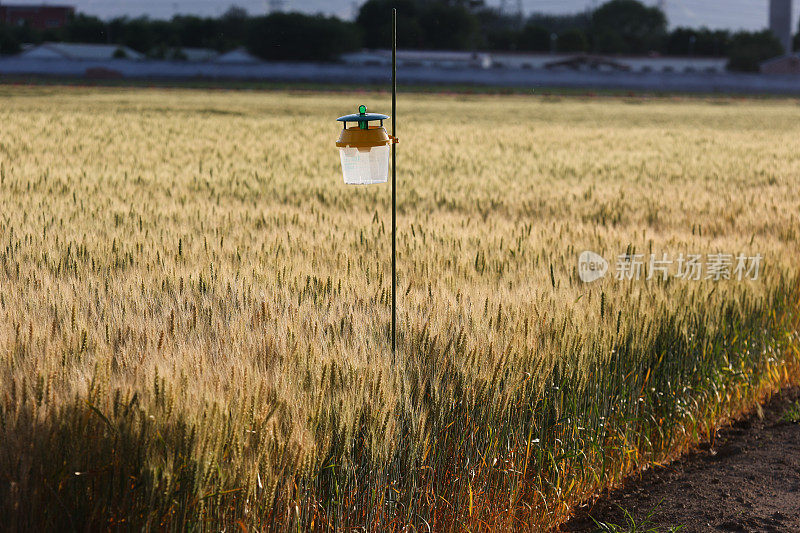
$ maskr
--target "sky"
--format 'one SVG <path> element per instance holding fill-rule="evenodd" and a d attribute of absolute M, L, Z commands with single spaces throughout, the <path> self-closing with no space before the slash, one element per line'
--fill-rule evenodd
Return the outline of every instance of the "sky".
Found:
<path fill-rule="evenodd" d="M 220 15 L 232 4 L 243 7 L 252 14 L 265 14 L 268 9 L 269 0 L 37 0 L 37 3 L 75 5 L 79 11 L 106 19 L 123 15 L 134 16 L 147 15 L 152 18 L 170 18 L 175 14 Z M 671 26 L 704 26 L 720 28 L 757 30 L 767 26 L 769 0 L 663 0 Z M 344 18 L 351 18 L 361 1 L 345 0 L 283 0 L 285 9 L 316 13 L 332 14 Z M 575 12 L 603 2 L 600 0 L 523 0 L 523 9 L 526 14 L 534 12 L 559 13 Z M 792 26 L 796 31 L 799 0 L 793 0 L 795 14 Z M 5 4 L 24 3 L 33 3 L 32 0 L 0 0 Z M 499 5 L 500 0 L 487 0 L 489 5 Z M 516 0 L 507 0 L 508 6 L 516 6 Z M 643 0 L 648 4 L 654 5 L 658 0 Z"/>

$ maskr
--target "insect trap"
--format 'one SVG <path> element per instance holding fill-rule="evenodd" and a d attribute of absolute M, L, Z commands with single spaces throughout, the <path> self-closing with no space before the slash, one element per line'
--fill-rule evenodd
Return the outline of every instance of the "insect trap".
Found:
<path fill-rule="evenodd" d="M 358 113 L 340 117 L 336 120 L 345 125 L 335 146 L 339 147 L 344 183 L 354 185 L 363 185 L 383 183 L 388 182 L 389 165 L 392 143 L 397 142 L 395 138 L 389 135 L 383 125 L 383 121 L 391 117 L 381 114 L 367 113 L 366 106 L 360 105 Z M 370 122 L 379 122 L 379 125 L 370 126 Z M 349 128 L 348 124 L 357 124 Z"/>

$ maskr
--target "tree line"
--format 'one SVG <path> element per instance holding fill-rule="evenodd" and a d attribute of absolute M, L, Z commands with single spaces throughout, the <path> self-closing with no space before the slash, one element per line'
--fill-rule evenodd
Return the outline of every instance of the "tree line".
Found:
<path fill-rule="evenodd" d="M 534 14 L 526 18 L 503 13 L 479 0 L 368 0 L 361 7 L 355 21 L 349 22 L 333 17 L 295 13 L 275 13 L 264 16 L 249 16 L 245 10 L 234 6 L 218 18 L 178 15 L 169 20 L 155 20 L 147 18 L 118 18 L 108 21 L 79 13 L 63 28 L 41 31 L 26 26 L 0 27 L 0 53 L 11 54 L 19 51 L 22 43 L 54 41 L 115 44 L 129 47 L 152 58 L 181 59 L 181 48 L 208 48 L 223 52 L 243 46 L 256 56 L 269 60 L 300 60 L 333 61 L 344 53 L 366 48 L 388 48 L 391 34 L 389 14 L 392 7 L 398 8 L 398 46 L 405 49 L 520 51 L 619 54 L 649 54 L 728 57 L 731 70 L 755 71 L 763 60 L 780 55 L 783 50 L 772 32 L 733 32 L 703 28 L 676 28 L 670 31 L 663 11 L 656 7 L 649 7 L 636 0 L 610 0 L 595 9 L 569 15 Z M 794 48 L 800 48 L 799 33 Z"/>

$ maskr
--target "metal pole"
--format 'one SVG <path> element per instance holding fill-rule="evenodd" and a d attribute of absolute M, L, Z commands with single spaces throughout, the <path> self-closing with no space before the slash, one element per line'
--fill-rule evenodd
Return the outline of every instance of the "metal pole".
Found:
<path fill-rule="evenodd" d="M 396 134 L 397 113 L 396 108 L 397 76 L 396 56 L 397 40 L 397 10 L 393 7 L 392 14 L 392 135 L 393 139 L 392 148 L 392 325 L 391 329 L 392 345 L 392 354 L 395 355 L 396 351 Z"/>

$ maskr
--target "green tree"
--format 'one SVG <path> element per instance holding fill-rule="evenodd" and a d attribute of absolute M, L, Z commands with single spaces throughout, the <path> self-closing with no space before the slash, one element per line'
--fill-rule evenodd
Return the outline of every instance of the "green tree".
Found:
<path fill-rule="evenodd" d="M 592 32 L 594 48 L 599 52 L 610 53 L 627 53 L 640 54 L 659 49 L 662 41 L 666 34 L 667 22 L 666 16 L 659 8 L 646 6 L 637 0 L 611 0 L 595 10 L 592 16 Z"/>
<path fill-rule="evenodd" d="M 518 38 L 523 23 L 516 18 L 500 13 L 499 9 L 485 6 L 472 10 L 478 21 L 479 27 L 478 47 L 491 50 L 512 50 L 516 49 Z"/>
<path fill-rule="evenodd" d="M 589 44 L 587 36 L 585 32 L 578 28 L 570 28 L 557 35 L 557 51 L 562 52 L 586 52 L 589 48 Z"/>
<path fill-rule="evenodd" d="M 426 5 L 421 13 L 420 24 L 424 32 L 427 46 L 434 49 L 448 49 L 463 50 L 474 49 L 480 40 L 479 33 L 480 26 L 477 19 L 464 4 L 451 4 L 444 2 L 432 2 Z"/>
<path fill-rule="evenodd" d="M 0 25 L 0 40 L 6 44 L 0 44 L 0 48 L 4 46 L 6 51 L 0 53 L 7 54 L 17 54 L 21 49 L 21 43 L 29 43 L 38 44 L 43 42 L 43 32 L 33 28 L 28 24 L 22 25 Z"/>
<path fill-rule="evenodd" d="M 723 57 L 727 55 L 731 37 L 729 32 L 724 30 L 710 30 L 705 27 L 698 29 L 680 27 L 674 30 L 667 36 L 663 50 L 666 55 L 679 55 L 683 56 L 690 55 Z"/>
<path fill-rule="evenodd" d="M 540 25 L 528 23 L 523 29 L 519 37 L 518 46 L 518 50 L 531 51 L 549 51 L 551 48 L 551 38 L 552 32 Z"/>
<path fill-rule="evenodd" d="M 758 32 L 738 32 L 732 36 L 729 52 L 728 69 L 733 71 L 752 72 L 759 71 L 761 62 L 782 55 L 784 51 L 783 46 L 773 32 L 769 30 L 765 30 Z"/>
<path fill-rule="evenodd" d="M 247 46 L 251 53 L 264 59 L 275 60 L 314 60 L 327 61 L 336 59 L 343 53 L 357 50 L 362 46 L 358 27 L 351 23 L 347 23 L 333 17 L 311 16 L 298 13 L 276 13 L 267 16 L 252 19 L 248 33 Z"/>
<path fill-rule="evenodd" d="M 414 0 L 369 0 L 361 6 L 356 21 L 362 33 L 364 46 L 368 48 L 379 49 L 391 48 L 391 9 L 397 7 L 398 47 L 415 49 L 424 48 L 426 44 L 424 32 L 420 23 L 420 12 L 418 3 Z"/>
<path fill-rule="evenodd" d="M 403 48 L 462 49 L 472 49 L 487 42 L 481 31 L 481 25 L 476 14 L 483 9 L 483 2 L 467 0 L 435 0 L 431 1 L 413 0 L 369 0 L 361 6 L 356 22 L 363 32 L 364 44 L 367 48 L 386 48 L 390 47 L 391 25 L 391 8 L 396 7 L 398 14 L 398 46 Z"/>
<path fill-rule="evenodd" d="M 558 15 L 535 13 L 528 18 L 527 23 L 543 27 L 552 33 L 560 34 L 566 31 L 577 28 L 587 32 L 591 29 L 592 15 L 592 11 L 584 11 L 579 13 Z"/>
<path fill-rule="evenodd" d="M 113 20 L 109 23 L 109 27 L 112 34 L 113 42 L 117 44 L 121 44 L 141 53 L 148 54 L 154 48 L 157 43 L 157 39 L 151 21 L 146 17 L 141 17 L 133 19 L 129 19 L 125 17 L 121 17 Z"/>
<path fill-rule="evenodd" d="M 248 31 L 249 19 L 247 11 L 241 7 L 232 6 L 223 15 L 218 24 L 219 38 L 219 42 L 217 48 L 224 50 L 232 49 L 241 44 L 246 40 Z"/>
<path fill-rule="evenodd" d="M 64 40 L 69 42 L 92 43 L 106 43 L 109 38 L 107 24 L 97 17 L 80 14 L 76 14 L 61 31 Z"/>
<path fill-rule="evenodd" d="M 486 49 L 498 51 L 505 51 L 516 50 L 518 46 L 520 36 L 520 32 L 510 28 L 494 28 L 490 29 L 486 29 L 482 31 L 482 44 Z"/>
<path fill-rule="evenodd" d="M 18 41 L 11 28 L 5 25 L 0 25 L 0 55 L 13 55 L 19 53 L 21 50 L 20 42 Z"/>
<path fill-rule="evenodd" d="M 221 30 L 221 22 L 216 19 L 193 16 L 177 16 L 172 19 L 173 32 L 175 35 L 175 42 L 169 43 L 170 45 L 175 46 L 197 48 L 209 48 L 221 50 L 239 46 L 245 41 L 247 30 L 245 30 L 245 35 L 241 36 L 239 41 L 231 43 L 227 42 Z"/>

